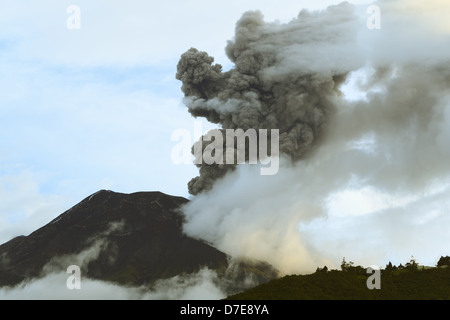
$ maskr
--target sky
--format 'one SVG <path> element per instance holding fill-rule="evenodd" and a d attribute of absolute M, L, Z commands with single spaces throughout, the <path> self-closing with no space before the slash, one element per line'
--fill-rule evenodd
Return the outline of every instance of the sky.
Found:
<path fill-rule="evenodd" d="M 181 83 L 175 79 L 176 66 L 181 54 L 191 47 L 199 47 L 213 55 L 225 68 L 232 66 L 224 52 L 225 42 L 233 37 L 235 23 L 244 11 L 261 9 L 269 20 L 290 21 L 302 7 L 320 8 L 339 1 L 284 1 L 283 7 L 274 1 L 234 1 L 227 3 L 200 1 L 89 1 L 58 1 L 44 0 L 35 2 L 15 1 L 2 1 L 0 5 L 0 159 L 0 243 L 20 234 L 28 234 L 97 190 L 106 189 L 124 193 L 158 190 L 172 195 L 188 196 L 186 183 L 198 173 L 195 165 L 175 164 L 171 160 L 171 150 L 175 144 L 171 139 L 172 131 L 181 128 L 193 131 L 194 122 L 183 105 Z M 69 6 L 75 4 L 79 9 L 79 28 L 70 29 L 67 24 L 73 21 Z M 205 121 L 203 129 L 209 128 Z"/>
<path fill-rule="evenodd" d="M 194 121 L 183 104 L 181 82 L 175 79 L 176 67 L 181 54 L 191 47 L 206 51 L 227 69 L 233 67 L 224 50 L 228 40 L 232 39 L 236 22 L 246 10 L 260 10 L 267 21 L 289 22 L 302 8 L 321 9 L 341 1 L 290 0 L 276 1 L 271 0 L 209 1 L 204 0 L 182 1 L 131 1 L 42 0 L 34 2 L 2 0 L 0 6 L 0 244 L 22 234 L 26 235 L 45 224 L 89 195 L 101 189 L 109 189 L 117 192 L 160 191 L 173 195 L 188 197 L 187 182 L 199 172 L 194 165 L 172 163 L 171 152 L 176 143 L 170 139 L 176 129 L 194 130 Z M 343 190 L 330 199 L 329 219 L 314 222 L 302 232 L 318 238 L 313 246 L 339 247 L 339 243 L 326 237 L 329 230 L 341 235 L 342 244 L 336 254 L 342 254 L 353 244 L 344 231 L 386 220 L 382 212 L 375 221 L 369 216 L 394 205 L 399 212 L 397 219 L 401 220 L 410 206 L 425 205 L 414 197 L 404 198 L 380 196 L 378 191 L 368 188 Z M 431 203 L 436 208 L 412 224 L 417 230 L 417 245 L 444 221 L 448 225 L 448 218 L 434 222 L 433 217 L 441 216 L 442 195 L 448 189 L 440 183 L 426 195 L 427 209 Z M 66 10 L 72 4 L 80 9 L 79 28 L 71 29 L 66 25 L 72 14 Z M 436 263 L 436 254 L 426 256 L 427 247 L 417 251 L 419 262 L 431 264 Z M 398 264 L 416 253 L 407 251 L 399 254 L 394 249 L 390 252 Z M 359 95 L 350 85 L 345 88 L 350 99 Z M 443 255 L 446 246 L 440 237 L 436 243 Z M 419 227 L 423 221 L 431 221 L 431 227 L 425 231 Z M 356 1 L 350 3 L 367 6 L 374 1 Z M 420 1 L 412 1 L 413 6 L 420 9 Z M 374 242 L 383 235 L 373 234 Z M 204 121 L 204 130 L 212 126 Z"/>

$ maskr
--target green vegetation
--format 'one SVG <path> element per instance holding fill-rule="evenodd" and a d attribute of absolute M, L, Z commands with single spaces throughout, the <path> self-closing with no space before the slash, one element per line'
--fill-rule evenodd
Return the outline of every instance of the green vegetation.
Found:
<path fill-rule="evenodd" d="M 228 297 L 229 300 L 450 300 L 450 256 L 441 258 L 435 267 L 420 267 L 413 258 L 404 265 L 395 266 L 390 262 L 381 271 L 380 280 L 381 288 L 369 290 L 367 286 L 368 279 L 373 274 L 368 274 L 365 267 L 353 266 L 353 262 L 347 262 L 343 259 L 340 270 L 330 270 L 326 267 L 317 269 L 315 273 L 307 275 L 291 275 L 276 279 L 241 293 Z"/>

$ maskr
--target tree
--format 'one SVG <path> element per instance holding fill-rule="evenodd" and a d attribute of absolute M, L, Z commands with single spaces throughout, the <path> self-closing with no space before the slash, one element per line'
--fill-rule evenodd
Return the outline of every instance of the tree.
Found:
<path fill-rule="evenodd" d="M 352 267 L 354 263 L 351 261 L 347 263 L 345 259 L 345 257 L 344 257 L 341 263 L 341 270 L 344 271 L 349 271 L 351 267 Z"/>
<path fill-rule="evenodd" d="M 386 266 L 385 271 L 390 272 L 395 271 L 393 270 L 397 270 L 397 267 L 391 263 L 391 261 L 389 261 L 389 262 Z"/>
<path fill-rule="evenodd" d="M 411 270 L 418 270 L 418 263 L 416 262 L 414 257 L 412 256 L 409 262 L 405 264 L 405 268 Z"/>
<path fill-rule="evenodd" d="M 364 274 L 366 273 L 366 269 L 361 266 L 356 266 L 355 267 L 354 262 L 351 261 L 347 262 L 344 257 L 341 264 L 341 270 L 344 272 L 346 272 L 354 274 Z"/>
<path fill-rule="evenodd" d="M 450 256 L 445 256 L 447 257 L 441 256 L 438 262 L 437 263 L 437 267 L 441 267 L 448 266 L 450 267 Z"/>
<path fill-rule="evenodd" d="M 316 273 L 326 273 L 328 270 L 327 266 L 325 266 L 322 268 L 318 267 L 316 270 Z"/>

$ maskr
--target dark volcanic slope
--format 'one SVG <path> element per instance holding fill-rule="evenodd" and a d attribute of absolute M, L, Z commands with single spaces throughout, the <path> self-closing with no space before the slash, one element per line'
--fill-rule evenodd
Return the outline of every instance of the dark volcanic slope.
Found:
<path fill-rule="evenodd" d="M 0 286 L 15 285 L 26 279 L 42 276 L 44 266 L 57 257 L 67 257 L 57 264 L 53 263 L 55 268 L 66 268 L 71 264 L 82 263 L 81 268 L 84 275 L 96 279 L 107 280 L 129 285 L 138 285 L 148 283 L 156 279 L 170 277 L 182 273 L 189 273 L 197 271 L 203 266 L 223 270 L 228 266 L 227 255 L 203 242 L 187 237 L 181 233 L 182 215 L 177 212 L 177 208 L 189 200 L 179 197 L 174 197 L 158 192 L 142 192 L 130 194 L 123 194 L 102 190 L 87 198 L 46 225 L 27 236 L 20 236 L 0 246 Z M 79 253 L 94 247 L 100 250 L 96 258 L 81 260 Z M 60 262 L 66 261 L 67 266 Z"/>

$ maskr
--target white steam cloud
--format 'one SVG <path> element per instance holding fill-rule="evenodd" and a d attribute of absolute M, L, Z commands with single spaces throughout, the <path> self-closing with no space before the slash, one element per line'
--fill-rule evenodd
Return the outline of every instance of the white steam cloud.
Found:
<path fill-rule="evenodd" d="M 13 288 L 0 288 L 0 300 L 142 300 L 213 300 L 225 298 L 227 296 L 225 292 L 221 290 L 217 284 L 217 273 L 208 269 L 202 269 L 197 273 L 185 276 L 180 275 L 169 279 L 160 280 L 150 289 L 146 287 L 128 287 L 120 286 L 116 284 L 98 280 L 81 277 L 81 289 L 69 290 L 66 286 L 66 281 L 70 275 L 65 273 L 65 271 L 48 273 L 45 277 L 32 281 L 23 283 Z"/>

